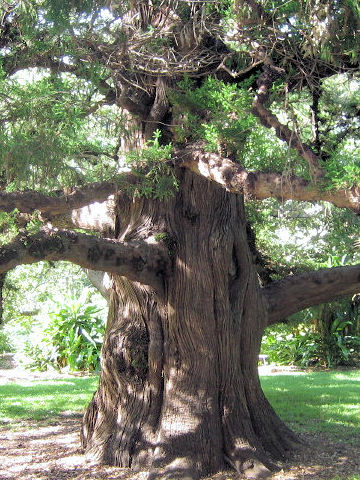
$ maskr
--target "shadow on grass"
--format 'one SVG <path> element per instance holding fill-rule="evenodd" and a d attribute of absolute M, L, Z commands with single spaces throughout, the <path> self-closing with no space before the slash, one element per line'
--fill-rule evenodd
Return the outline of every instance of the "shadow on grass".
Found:
<path fill-rule="evenodd" d="M 65 411 L 78 412 L 83 411 L 89 402 L 93 393 L 97 389 L 98 380 L 98 376 L 76 378 L 70 377 L 59 379 L 45 379 L 28 381 L 20 379 L 18 383 L 9 383 L 0 386 L 0 423 L 15 423 L 26 419 L 41 420 L 49 419 Z"/>
<path fill-rule="evenodd" d="M 262 376 L 261 381 L 266 396 L 280 417 L 294 429 L 299 432 L 325 432 L 332 436 L 339 437 L 351 442 L 359 442 L 360 436 L 360 371 L 351 371 L 345 372 L 321 372 L 305 373 L 294 375 L 276 375 Z"/>
<path fill-rule="evenodd" d="M 127 469 L 105 466 L 99 466 L 87 461 L 80 446 L 79 433 L 81 420 L 77 418 L 67 418 L 59 416 L 53 418 L 54 426 L 44 426 L 37 422 L 30 427 L 15 431 L 0 429 L 1 444 L 0 449 L 1 462 L 0 467 L 0 477 L 9 480 L 55 480 L 116 480 L 137 480 L 146 478 L 145 474 L 138 474 Z M 283 471 L 279 474 L 273 474 L 269 480 L 283 479 L 302 480 L 360 480 L 357 448 L 347 449 L 345 443 L 331 443 L 325 435 L 306 434 L 303 438 L 309 443 L 309 448 L 291 458 L 284 466 Z M 213 480 L 239 480 L 239 475 L 235 472 L 224 472 L 213 476 Z"/>
<path fill-rule="evenodd" d="M 0 413 L 11 418 L 11 422 L 18 422 L 18 430 L 11 430 L 11 423 L 5 428 L 0 428 L 0 477 L 9 480 L 60 480 L 99 480 L 105 478 L 109 480 L 133 480 L 142 478 L 126 469 L 94 465 L 86 461 L 80 446 L 79 435 L 81 420 L 81 411 L 90 399 L 98 381 L 97 377 L 85 377 L 44 380 L 38 380 L 25 384 L 8 384 L 0 387 Z M 284 466 L 283 473 L 273 475 L 270 479 L 317 480 L 360 480 L 359 451 L 360 416 L 352 413 L 352 405 L 358 406 L 360 372 L 350 374 L 324 372 L 296 375 L 274 375 L 262 377 L 263 387 L 270 401 L 283 419 L 298 431 L 307 432 L 300 434 L 310 447 L 293 456 Z M 235 472 L 213 476 L 214 480 L 239 478 Z"/>

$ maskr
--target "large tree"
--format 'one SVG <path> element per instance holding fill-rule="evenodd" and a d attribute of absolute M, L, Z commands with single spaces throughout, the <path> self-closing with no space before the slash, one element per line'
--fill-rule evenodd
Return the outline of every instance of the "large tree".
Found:
<path fill-rule="evenodd" d="M 256 367 L 263 329 L 304 308 L 360 291 L 360 264 L 298 274 L 273 280 L 258 254 L 244 204 L 271 198 L 309 202 L 325 201 L 360 214 L 359 157 L 359 92 L 360 14 L 357 0 L 245 1 L 183 1 L 20 0 L 12 2 L 3 0 L 0 18 L 1 110 L 0 197 L 2 236 L 8 226 L 8 240 L 0 249 L 0 274 L 20 264 L 49 260 L 67 260 L 88 269 L 109 273 L 111 277 L 109 317 L 103 348 L 100 384 L 83 420 L 82 441 L 88 454 L 105 463 L 149 470 L 151 479 L 196 479 L 229 464 L 250 478 L 265 476 L 273 466 L 271 458 L 281 458 L 298 445 L 297 437 L 278 418 L 262 392 Z"/>

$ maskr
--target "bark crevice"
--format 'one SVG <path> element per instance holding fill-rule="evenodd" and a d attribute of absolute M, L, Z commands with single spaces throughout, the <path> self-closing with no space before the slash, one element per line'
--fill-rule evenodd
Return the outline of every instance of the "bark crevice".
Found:
<path fill-rule="evenodd" d="M 119 240 L 126 238 L 137 241 L 157 232 L 167 232 L 173 243 L 171 266 L 164 278 L 164 293 L 160 295 L 150 287 L 115 276 L 108 326 L 104 346 L 100 387 L 84 419 L 83 444 L 90 454 L 96 453 L 101 461 L 150 471 L 149 479 L 196 479 L 223 469 L 228 460 L 238 471 L 250 478 L 259 478 L 274 468 L 267 452 L 281 457 L 288 447 L 290 435 L 263 396 L 258 376 L 257 361 L 262 333 L 267 321 L 267 312 L 248 242 L 243 197 L 232 194 L 186 170 L 182 170 L 180 180 L 182 184 L 178 194 L 167 202 L 139 200 L 122 209 L 123 218 L 119 230 Z"/>

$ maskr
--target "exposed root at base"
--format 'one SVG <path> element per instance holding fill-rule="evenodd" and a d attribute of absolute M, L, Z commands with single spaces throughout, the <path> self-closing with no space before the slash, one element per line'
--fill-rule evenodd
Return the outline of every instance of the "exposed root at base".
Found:
<path fill-rule="evenodd" d="M 241 472 L 246 478 L 251 479 L 264 479 L 269 477 L 273 472 L 271 471 L 264 465 L 259 461 L 255 459 L 253 460 L 249 460 L 244 462 L 241 467 Z"/>
<path fill-rule="evenodd" d="M 272 475 L 278 469 L 275 465 L 268 463 L 269 468 L 266 466 L 259 460 L 255 458 L 251 458 L 244 460 L 236 460 L 232 461 L 229 457 L 225 456 L 226 462 L 235 470 L 240 474 L 246 478 L 251 479 L 265 479 Z"/>
<path fill-rule="evenodd" d="M 177 458 L 168 465 L 164 467 L 156 468 L 150 471 L 147 480 L 199 480 L 200 476 L 198 472 L 195 468 L 190 466 L 187 460 L 183 458 Z"/>

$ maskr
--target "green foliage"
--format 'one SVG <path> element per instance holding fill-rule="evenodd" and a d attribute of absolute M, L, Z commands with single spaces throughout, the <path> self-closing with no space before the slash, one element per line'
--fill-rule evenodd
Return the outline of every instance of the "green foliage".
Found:
<path fill-rule="evenodd" d="M 326 164 L 326 172 L 328 180 L 328 189 L 333 189 L 350 188 L 358 184 L 358 180 L 360 177 L 360 159 L 359 155 L 360 149 L 360 139 L 354 139 L 348 140 L 339 143 L 334 153 L 330 156 L 329 160 Z"/>
<path fill-rule="evenodd" d="M 261 202 L 247 201 L 247 216 L 256 235 L 256 244 L 258 249 L 267 260 L 268 267 L 272 269 L 272 278 L 277 279 L 284 275 L 334 266 L 355 264 L 360 262 L 360 252 L 355 243 L 359 237 L 360 217 L 345 209 L 338 209 L 328 204 L 323 203 L 313 204 L 304 202 L 288 201 L 283 202 L 273 199 L 269 199 Z"/>
<path fill-rule="evenodd" d="M 172 148 L 172 144 L 160 145 L 160 139 L 161 133 L 157 130 L 154 134 L 154 139 L 148 142 L 147 146 L 139 152 L 134 151 L 127 154 L 126 159 L 127 164 L 131 166 L 133 172 L 137 175 L 139 182 L 135 187 L 129 187 L 130 191 L 136 196 L 159 199 L 163 200 L 174 195 L 174 191 L 178 188 L 178 181 L 175 175 L 172 167 L 170 163 Z"/>
<path fill-rule="evenodd" d="M 360 99 L 360 87 L 359 83 L 355 78 L 342 75 L 336 75 L 326 80 L 322 84 L 322 89 L 320 123 L 320 138 L 323 144 L 322 148 L 326 158 L 326 162 L 324 165 L 327 177 L 329 189 L 349 188 L 357 184 L 360 173 L 360 139 L 358 119 L 358 107 Z"/>
<path fill-rule="evenodd" d="M 50 313 L 50 322 L 48 326 L 45 330 L 45 336 L 42 341 L 42 345 L 34 345 L 28 344 L 25 354 L 33 360 L 26 366 L 33 369 L 46 370 L 49 365 L 59 369 L 67 367 L 72 371 L 81 370 L 93 371 L 99 369 L 99 359 L 104 330 L 104 323 L 99 313 L 101 309 L 92 304 L 86 303 L 84 295 L 80 299 L 70 298 L 65 298 L 63 303 L 59 303 L 56 311 Z"/>
<path fill-rule="evenodd" d="M 0 212 L 0 240 L 2 243 L 6 243 L 10 241 L 14 237 L 18 234 L 18 229 L 17 220 L 18 212 L 19 211 L 15 210 L 10 213 L 4 212 Z"/>
<path fill-rule="evenodd" d="M 262 341 L 261 353 L 268 355 L 270 362 L 281 365 L 316 366 L 334 367 L 342 365 L 349 366 L 360 365 L 360 356 L 359 352 L 360 340 L 360 313 L 358 300 L 354 298 L 354 300 L 346 299 L 328 304 L 310 308 L 291 317 L 289 323 L 270 327 L 265 331 Z"/>
<path fill-rule="evenodd" d="M 79 322 L 77 333 L 81 340 L 76 339 L 84 348 L 81 353 L 75 356 L 75 335 L 72 344 L 68 345 L 68 350 L 72 355 L 67 365 L 71 368 L 79 368 L 92 369 L 97 368 L 99 345 L 100 338 L 105 324 L 106 302 L 104 298 L 92 288 L 90 282 L 80 268 L 64 262 L 41 262 L 30 266 L 18 267 L 7 274 L 4 289 L 4 333 L 11 339 L 19 358 L 32 369 L 45 370 L 49 368 L 59 368 L 57 360 L 62 347 L 53 344 L 51 332 L 46 333 L 52 324 L 55 336 L 56 325 L 56 317 L 49 323 L 49 312 L 64 314 L 64 330 L 67 322 Z M 74 318 L 76 312 L 70 312 L 77 307 L 78 311 L 77 315 L 84 320 L 89 319 L 89 325 L 84 327 L 83 335 L 80 333 L 81 321 Z M 90 334 L 91 340 L 86 339 L 86 334 Z M 59 326 L 62 318 L 57 319 Z M 69 317 L 65 316 L 67 308 Z M 89 304 L 90 296 L 93 304 Z M 67 303 L 64 307 L 64 298 Z M 68 333 L 64 332 L 64 338 Z"/>
<path fill-rule="evenodd" d="M 15 335 L 15 327 L 19 332 L 24 328 L 24 334 L 28 334 L 32 324 L 35 324 L 41 320 L 37 316 L 47 316 L 52 307 L 54 301 L 58 302 L 71 291 L 76 295 L 80 297 L 82 290 L 87 287 L 90 287 L 90 283 L 80 267 L 75 266 L 67 262 L 40 262 L 36 264 L 28 266 L 21 266 L 7 273 L 3 292 L 4 298 L 4 322 L 6 326 L 14 327 L 14 331 L 10 332 Z"/>
<path fill-rule="evenodd" d="M 230 153 L 237 153 L 241 151 L 247 138 L 255 124 L 255 118 L 250 114 L 252 97 L 248 87 L 252 80 L 245 81 L 240 84 L 227 84 L 209 76 L 200 87 L 196 87 L 195 82 L 188 78 L 183 79 L 170 94 L 173 104 L 174 115 L 178 120 L 179 125 L 176 130 L 176 141 L 180 143 L 185 141 L 196 140 L 205 140 L 209 151 L 224 151 Z"/>
<path fill-rule="evenodd" d="M 0 329 L 0 354 L 5 353 L 12 352 L 14 351 L 14 347 L 12 344 L 8 334 L 4 332 L 4 331 Z"/>
<path fill-rule="evenodd" d="M 25 367 L 30 370 L 44 372 L 53 366 L 52 357 L 51 353 L 45 345 L 34 344 L 29 341 L 25 341 L 24 348 L 24 353 L 26 356 Z"/>
<path fill-rule="evenodd" d="M 5 117 L 0 135 L 1 150 L 0 155 L 0 172 L 7 180 L 7 189 L 30 188 L 54 189 L 64 185 L 73 185 L 86 180 L 86 172 L 94 169 L 87 159 L 87 152 L 99 155 L 104 150 L 97 139 L 90 139 L 88 133 L 89 121 L 87 117 L 89 106 L 84 106 L 80 97 L 87 91 L 91 99 L 93 91 L 87 84 L 69 76 L 41 75 L 37 74 L 32 82 L 24 81 L 17 82 L 10 80 L 4 83 L 3 88 L 7 101 L 5 106 L 0 100 L 0 107 Z M 78 166 L 79 160 L 82 165 Z"/>
<path fill-rule="evenodd" d="M 320 336 L 314 332 L 311 326 L 300 324 L 294 328 L 286 325 L 280 325 L 266 330 L 262 342 L 261 352 L 267 355 L 270 363 L 281 365 L 297 365 L 306 367 L 320 362 L 319 354 L 320 348 L 319 344 Z"/>
<path fill-rule="evenodd" d="M 78 14 L 90 15 L 91 12 L 98 7 L 99 3 L 103 3 L 95 0 L 47 0 L 48 9 L 46 11 L 46 18 L 55 23 L 65 26 L 67 25 L 72 15 L 80 15 Z"/>

